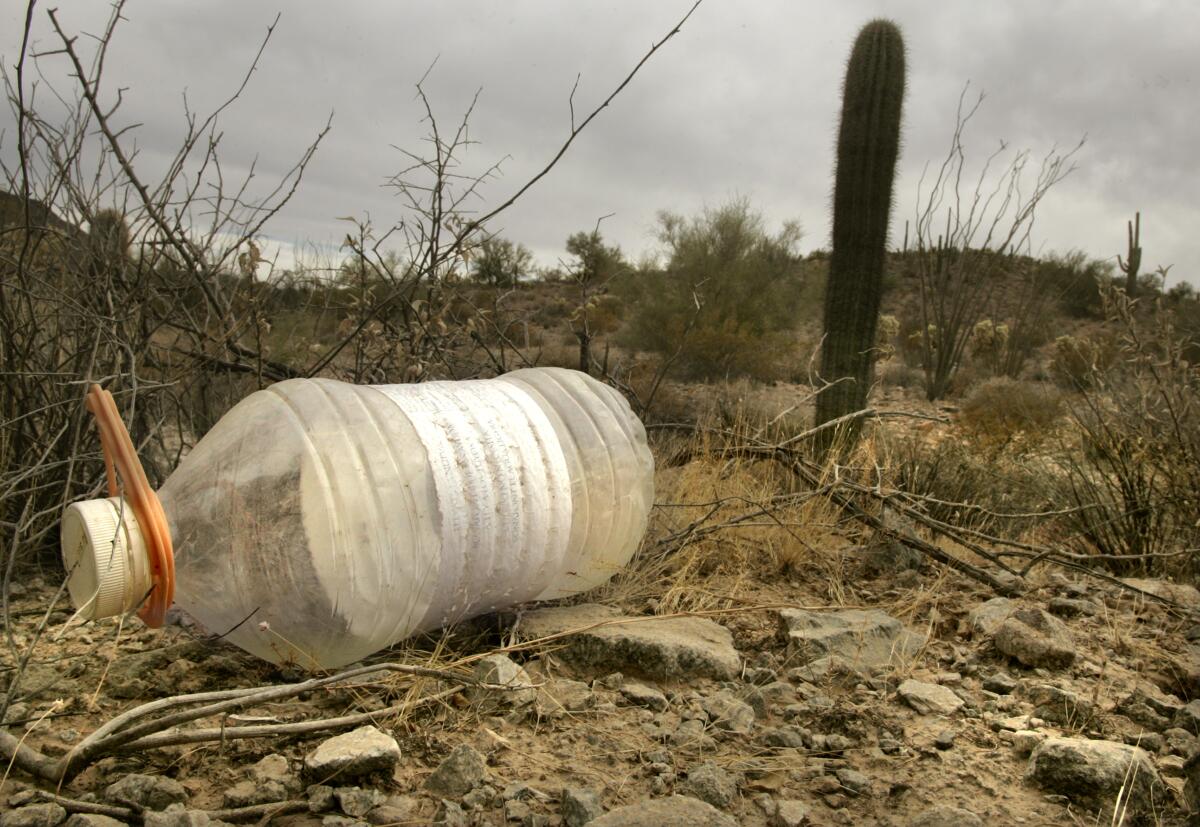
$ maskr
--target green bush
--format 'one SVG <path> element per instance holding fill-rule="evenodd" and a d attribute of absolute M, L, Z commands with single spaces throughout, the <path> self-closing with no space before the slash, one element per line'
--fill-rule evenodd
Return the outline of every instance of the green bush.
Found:
<path fill-rule="evenodd" d="M 629 346 L 673 359 L 676 375 L 687 378 L 717 378 L 735 374 L 775 379 L 780 369 L 777 348 L 787 339 L 782 334 L 793 326 L 800 293 L 802 266 L 796 247 L 800 237 L 798 226 L 789 222 L 776 235 L 768 234 L 763 216 L 744 199 L 736 199 L 720 207 L 707 209 L 692 218 L 660 212 L 658 237 L 664 246 L 665 265 L 641 268 L 614 281 L 614 288 L 631 312 L 622 338 Z"/>

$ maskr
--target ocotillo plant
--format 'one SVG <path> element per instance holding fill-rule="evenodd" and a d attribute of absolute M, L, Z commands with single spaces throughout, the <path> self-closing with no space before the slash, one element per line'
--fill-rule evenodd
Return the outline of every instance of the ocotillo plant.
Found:
<path fill-rule="evenodd" d="M 1138 284 L 1137 280 L 1142 256 L 1142 249 L 1140 245 L 1140 211 L 1135 214 L 1135 222 L 1127 222 L 1128 232 L 1128 243 L 1127 258 L 1123 261 L 1118 254 L 1118 262 L 1120 269 L 1126 274 L 1126 295 L 1133 298 L 1137 291 Z"/>
<path fill-rule="evenodd" d="M 855 41 L 845 75 L 842 114 L 838 136 L 833 211 L 832 250 L 828 275 L 820 378 L 830 384 L 817 395 L 815 423 L 819 425 L 865 408 L 868 391 L 872 383 L 876 328 L 879 309 L 895 167 L 899 151 L 901 111 L 905 84 L 905 50 L 900 30 L 892 21 L 874 20 L 863 27 Z M 858 433 L 859 421 L 848 423 L 851 434 Z M 832 434 L 826 431 L 826 445 Z"/>

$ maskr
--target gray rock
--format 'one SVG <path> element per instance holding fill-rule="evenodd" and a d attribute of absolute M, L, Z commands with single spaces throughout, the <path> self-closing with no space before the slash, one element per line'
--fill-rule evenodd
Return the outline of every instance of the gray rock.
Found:
<path fill-rule="evenodd" d="M 582 827 L 598 818 L 603 814 L 603 810 L 598 793 L 592 790 L 579 788 L 564 788 L 561 795 L 561 813 L 564 827 Z"/>
<path fill-rule="evenodd" d="M 1091 701 L 1072 692 L 1049 684 L 1038 684 L 1028 688 L 1027 698 L 1034 706 L 1033 715 L 1046 721 L 1070 727 L 1083 727 L 1095 716 L 1095 710 Z"/>
<path fill-rule="evenodd" d="M 642 675 L 656 681 L 681 680 L 697 677 L 732 679 L 740 672 L 741 659 L 733 645 L 731 633 L 725 627 L 704 618 L 627 617 L 614 608 L 593 604 L 542 608 L 524 615 L 520 631 L 528 639 L 575 631 L 559 643 L 563 646 L 555 653 L 566 660 L 597 674 L 617 670 Z"/>
<path fill-rule="evenodd" d="M 1192 823 L 1196 823 L 1197 818 L 1200 814 L 1200 751 L 1185 761 L 1182 769 L 1185 781 L 1184 796 L 1189 812 L 1193 817 Z"/>
<path fill-rule="evenodd" d="M 736 698 L 728 690 L 721 690 L 705 698 L 701 705 L 715 727 L 728 732 L 741 733 L 748 733 L 752 728 L 756 718 L 753 708 L 748 704 Z"/>
<path fill-rule="evenodd" d="M 1109 741 L 1068 738 L 1048 738 L 1032 751 L 1026 776 L 1048 792 L 1066 796 L 1077 803 L 1092 807 L 1111 808 L 1120 792 L 1129 802 L 1133 812 L 1149 810 L 1154 800 L 1161 801 L 1164 794 L 1163 784 L 1147 753 L 1139 748 Z"/>
<path fill-rule="evenodd" d="M 998 672 L 989 677 L 983 679 L 982 684 L 982 689 L 1001 695 L 1007 695 L 1012 693 L 1019 686 L 1019 682 L 1004 672 Z"/>
<path fill-rule="evenodd" d="M 1158 597 L 1174 602 L 1191 609 L 1200 609 L 1200 591 L 1193 586 L 1154 579 L 1142 579 L 1128 578 L 1122 580 L 1125 584 Z"/>
<path fill-rule="evenodd" d="M 1041 609 L 1025 608 L 1014 611 L 999 625 L 993 636 L 993 643 L 999 651 L 1016 659 L 1026 666 L 1055 669 L 1069 667 L 1076 657 L 1075 647 L 1069 631 L 1064 623 Z"/>
<path fill-rule="evenodd" d="M 98 814 L 77 813 L 72 815 L 63 823 L 63 827 L 125 827 L 125 823 L 114 818 Z"/>
<path fill-rule="evenodd" d="M 936 735 L 934 743 L 935 747 L 939 750 L 945 751 L 953 748 L 957 734 L 952 730 L 947 729 L 941 731 Z"/>
<path fill-rule="evenodd" d="M 995 597 L 972 609 L 968 616 L 968 624 L 973 634 L 988 637 L 992 636 L 1009 616 L 1019 608 L 1019 604 L 1012 600 L 1004 597 Z"/>
<path fill-rule="evenodd" d="M 821 675 L 837 662 L 857 671 L 877 669 L 901 663 L 916 653 L 925 643 L 925 637 L 904 628 L 900 621 L 879 610 L 845 610 L 833 612 L 815 612 L 797 609 L 784 609 L 779 612 L 781 632 L 787 639 L 789 655 L 803 660 L 814 675 Z"/>
<path fill-rule="evenodd" d="M 1193 734 L 1200 735 L 1200 699 L 1191 701 L 1174 712 L 1173 723 L 1174 726 L 1185 730 Z"/>
<path fill-rule="evenodd" d="M 49 802 L 43 802 L 18 807 L 0 816 L 0 827 L 55 827 L 66 819 L 66 810 L 57 803 Z"/>
<path fill-rule="evenodd" d="M 668 738 L 670 744 L 674 747 L 688 748 L 706 751 L 715 748 L 716 744 L 714 739 L 707 733 L 704 721 L 693 718 L 681 722 Z"/>
<path fill-rule="evenodd" d="M 300 780 L 291 770 L 290 763 L 285 756 L 278 754 L 272 754 L 264 757 L 248 769 L 251 780 L 264 785 L 277 784 L 289 794 L 297 793 L 303 788 Z"/>
<path fill-rule="evenodd" d="M 662 712 L 667 710 L 669 706 L 666 696 L 656 687 L 634 680 L 627 680 L 621 686 L 619 691 L 628 702 L 634 705 L 648 707 L 655 711 Z"/>
<path fill-rule="evenodd" d="M 470 701 L 494 708 L 501 705 L 524 706 L 535 701 L 537 691 L 526 670 L 504 654 L 491 654 L 480 659 L 475 665 L 473 675 L 475 679 L 490 686 L 472 686 L 467 694 Z"/>
<path fill-rule="evenodd" d="M 769 821 L 770 827 L 802 827 L 809 821 L 809 807 L 803 801 L 785 799 L 776 801 L 774 812 Z"/>
<path fill-rule="evenodd" d="M 370 724 L 324 741 L 305 757 L 304 767 L 310 777 L 325 780 L 335 777 L 356 777 L 393 769 L 401 757 L 399 745 L 394 738 Z"/>
<path fill-rule="evenodd" d="M 1047 607 L 1050 613 L 1060 617 L 1089 616 L 1094 616 L 1102 610 L 1095 602 L 1089 600 L 1055 597 L 1049 601 Z"/>
<path fill-rule="evenodd" d="M 898 689 L 899 696 L 911 707 L 921 714 L 950 715 L 964 707 L 964 701 L 948 688 L 940 685 L 926 683 L 908 679 L 903 682 Z"/>
<path fill-rule="evenodd" d="M 1178 727 L 1171 727 L 1162 733 L 1168 750 L 1173 754 L 1188 757 L 1195 752 L 1200 752 L 1200 739 L 1188 732 Z"/>
<path fill-rule="evenodd" d="M 352 817 L 336 814 L 331 814 L 323 817 L 321 821 L 322 827 L 366 827 L 366 823 L 358 819 Z"/>
<path fill-rule="evenodd" d="M 187 791 L 176 781 L 167 777 L 138 774 L 129 774 L 106 788 L 105 795 L 106 799 L 114 803 L 141 809 L 154 810 L 164 810 L 172 804 L 185 802 L 187 798 Z"/>
<path fill-rule="evenodd" d="M 469 827 L 470 822 L 462 807 L 453 801 L 442 800 L 434 816 L 433 824 L 439 827 Z"/>
<path fill-rule="evenodd" d="M 594 827 L 737 827 L 737 822 L 730 816 L 725 814 L 708 804 L 695 798 L 674 795 L 669 797 L 643 801 L 617 808 L 589 823 Z"/>
<path fill-rule="evenodd" d="M 334 789 L 327 785 L 320 784 L 307 787 L 308 805 L 309 813 L 318 813 L 327 811 L 333 808 L 335 802 L 334 795 Z"/>
<path fill-rule="evenodd" d="M 571 713 L 583 711 L 591 707 L 596 699 L 594 693 L 586 683 L 570 679 L 558 678 L 547 682 L 537 689 L 535 708 L 536 713 L 542 717 L 556 718 Z"/>
<path fill-rule="evenodd" d="M 232 827 L 228 822 L 213 819 L 207 812 L 187 809 L 181 804 L 173 804 L 164 811 L 144 813 L 143 827 Z"/>
<path fill-rule="evenodd" d="M 871 783 L 869 778 L 861 772 L 848 768 L 837 769 L 835 774 L 843 789 L 848 791 L 856 796 L 869 795 L 871 790 Z"/>
<path fill-rule="evenodd" d="M 924 811 L 908 822 L 908 827 L 984 827 L 983 821 L 975 814 L 967 810 L 947 805 L 939 805 Z"/>
<path fill-rule="evenodd" d="M 800 749 L 806 747 L 805 731 L 797 726 L 790 725 L 766 730 L 760 740 L 765 745 L 769 747 L 787 749 Z"/>
<path fill-rule="evenodd" d="M 448 755 L 428 778 L 425 783 L 425 788 L 435 795 L 447 799 L 459 798 L 483 781 L 486 774 L 486 766 L 483 756 L 470 745 L 461 744 Z"/>
<path fill-rule="evenodd" d="M 226 789 L 223 793 L 223 806 L 230 808 L 243 807 L 257 804 L 281 801 L 287 798 L 286 792 L 277 782 L 273 783 L 261 784 L 251 780 L 243 780 Z"/>
<path fill-rule="evenodd" d="M 415 824 L 420 820 L 418 815 L 420 803 L 415 797 L 407 795 L 392 795 L 381 805 L 368 812 L 366 819 L 371 825 L 380 825 Z"/>
<path fill-rule="evenodd" d="M 727 808 L 737 795 L 737 781 L 736 777 L 716 764 L 709 762 L 688 770 L 687 778 L 681 786 L 682 793 L 705 802 L 721 809 Z"/>
<path fill-rule="evenodd" d="M 342 812 L 351 817 L 361 818 L 367 815 L 371 810 L 380 805 L 386 800 L 386 796 L 377 790 L 365 789 L 358 787 L 341 787 L 334 790 L 334 796 Z"/>
<path fill-rule="evenodd" d="M 1026 757 L 1030 755 L 1034 749 L 1048 737 L 1045 733 L 1034 730 L 1018 730 L 1013 732 L 1011 742 L 1016 753 L 1022 757 Z"/>

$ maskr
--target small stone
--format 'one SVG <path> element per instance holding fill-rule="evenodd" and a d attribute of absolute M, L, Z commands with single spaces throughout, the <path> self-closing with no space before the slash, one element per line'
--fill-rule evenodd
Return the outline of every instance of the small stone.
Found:
<path fill-rule="evenodd" d="M 564 788 L 561 795 L 561 812 L 564 827 L 582 827 L 602 815 L 603 811 L 598 794 L 592 790 L 580 788 Z"/>
<path fill-rule="evenodd" d="M 367 815 L 367 821 L 373 825 L 377 825 L 381 827 L 385 825 L 414 824 L 419 821 L 418 815 L 420 803 L 416 798 L 406 795 L 392 795 L 381 805 L 370 811 Z"/>
<path fill-rule="evenodd" d="M 1074 693 L 1049 684 L 1038 684 L 1029 688 L 1027 699 L 1034 705 L 1033 714 L 1047 721 L 1070 727 L 1081 728 L 1091 721 L 1095 714 L 1094 706 L 1091 701 Z"/>
<path fill-rule="evenodd" d="M 185 802 L 187 798 L 187 792 L 179 782 L 162 776 L 152 776 L 140 774 L 129 774 L 106 788 L 105 797 L 111 802 L 140 809 L 155 810 L 163 810 L 172 804 Z"/>
<path fill-rule="evenodd" d="M 1043 741 L 1048 737 L 1045 733 L 1031 730 L 1017 730 L 1011 734 L 1011 742 L 1015 752 L 1020 756 L 1026 757 Z"/>
<path fill-rule="evenodd" d="M 840 792 L 842 788 L 841 782 L 833 776 L 827 775 L 819 775 L 812 780 L 811 786 L 812 792 L 822 795 L 834 794 Z"/>
<path fill-rule="evenodd" d="M 809 808 L 803 801 L 785 799 L 776 802 L 775 811 L 769 823 L 773 827 L 802 827 L 809 822 Z"/>
<path fill-rule="evenodd" d="M 1189 703 L 1181 707 L 1176 711 L 1172 722 L 1173 726 L 1183 729 L 1195 735 L 1200 733 L 1200 699 L 1190 701 Z"/>
<path fill-rule="evenodd" d="M 333 808 L 335 800 L 334 797 L 334 790 L 331 786 L 325 785 L 313 785 L 307 788 L 308 804 L 308 809 L 310 813 L 319 813 L 327 811 Z"/>
<path fill-rule="evenodd" d="M 1060 617 L 1072 617 L 1081 615 L 1088 616 L 1094 616 L 1101 611 L 1100 607 L 1092 601 L 1059 597 L 1051 599 L 1047 606 L 1050 613 Z"/>
<path fill-rule="evenodd" d="M 491 654 L 482 658 L 475 664 L 473 676 L 476 680 L 489 686 L 472 686 L 467 695 L 471 701 L 493 707 L 508 705 L 519 707 L 529 704 L 535 699 L 537 692 L 526 670 L 504 654 Z"/>
<path fill-rule="evenodd" d="M 532 811 L 528 804 L 522 801 L 513 799 L 505 802 L 503 808 L 505 820 L 511 822 L 522 822 L 532 815 Z"/>
<path fill-rule="evenodd" d="M 952 730 L 947 729 L 939 732 L 936 737 L 934 743 L 935 747 L 939 750 L 945 751 L 953 748 L 955 741 L 956 733 Z"/>
<path fill-rule="evenodd" d="M 801 728 L 789 725 L 765 731 L 759 740 L 768 747 L 786 749 L 801 749 L 807 746 L 804 732 Z"/>
<path fill-rule="evenodd" d="M 1154 732 L 1142 732 L 1138 733 L 1125 735 L 1124 742 L 1130 745 L 1140 747 L 1150 753 L 1155 754 L 1164 752 L 1166 748 L 1166 743 L 1165 739 L 1161 734 Z"/>
<path fill-rule="evenodd" d="M 993 643 L 999 651 L 1016 659 L 1026 666 L 1059 669 L 1069 667 L 1076 657 L 1074 643 L 1064 623 L 1041 609 L 1016 609 L 1002 622 L 993 635 Z"/>
<path fill-rule="evenodd" d="M 756 717 L 752 707 L 743 701 L 739 700 L 726 690 L 722 690 L 711 695 L 702 702 L 703 709 L 709 716 L 714 726 L 725 731 L 737 733 L 748 733 L 753 726 Z"/>
<path fill-rule="evenodd" d="M 305 770 L 311 777 L 324 780 L 336 777 L 356 777 L 393 769 L 400 759 L 401 755 L 399 746 L 394 738 L 370 724 L 324 741 L 305 758 Z"/>
<path fill-rule="evenodd" d="M 714 763 L 706 763 L 688 770 L 687 780 L 681 785 L 681 793 L 704 801 L 713 806 L 722 809 L 727 808 L 737 794 L 737 779 L 731 774 Z"/>
<path fill-rule="evenodd" d="M 183 804 L 173 804 L 161 812 L 150 811 L 143 814 L 143 827 L 232 827 L 226 822 L 211 818 L 206 811 L 186 809 Z"/>
<path fill-rule="evenodd" d="M 1183 729 L 1173 726 L 1162 733 L 1168 750 L 1173 754 L 1187 757 L 1196 752 L 1200 752 L 1200 739 Z"/>
<path fill-rule="evenodd" d="M 63 823 L 63 827 L 125 827 L 125 823 L 114 818 L 98 814 L 82 813 L 77 813 L 72 815 Z"/>
<path fill-rule="evenodd" d="M 898 689 L 898 693 L 905 702 L 919 713 L 924 714 L 951 715 L 963 707 L 964 701 L 951 690 L 941 685 L 925 683 L 909 679 L 902 683 Z"/>
<path fill-rule="evenodd" d="M 715 748 L 716 744 L 714 739 L 707 734 L 705 725 L 702 720 L 693 718 L 681 722 L 667 739 L 672 746 L 697 749 L 706 751 Z"/>
<path fill-rule="evenodd" d="M 636 680 L 627 680 L 621 686 L 619 691 L 628 702 L 634 705 L 647 707 L 655 711 L 662 712 L 669 708 L 669 704 L 664 694 L 657 688 Z"/>
<path fill-rule="evenodd" d="M 1019 687 L 1018 681 L 1006 672 L 997 672 L 989 678 L 983 678 L 983 688 L 991 693 L 995 693 L 998 695 L 1007 695 L 1012 694 L 1015 689 Z"/>
<path fill-rule="evenodd" d="M 862 773 L 849 768 L 844 768 L 836 771 L 836 777 L 844 789 L 850 791 L 853 795 L 858 796 L 869 795 L 871 787 L 870 779 Z"/>
<path fill-rule="evenodd" d="M 1185 778 L 1184 766 L 1186 762 L 1184 758 L 1180 756 L 1169 755 L 1160 757 L 1157 761 L 1157 767 L 1161 775 L 1168 777 Z"/>
<path fill-rule="evenodd" d="M 990 636 L 994 634 L 1005 620 L 1018 608 L 1018 604 L 1009 598 L 1001 597 L 995 597 L 972 609 L 968 616 L 968 623 L 971 631 L 977 635 Z"/>
<path fill-rule="evenodd" d="M 439 827 L 469 827 L 470 822 L 462 808 L 456 802 L 442 800 L 434 817 L 433 824 Z"/>
<path fill-rule="evenodd" d="M 975 814 L 967 810 L 947 805 L 939 805 L 924 811 L 908 822 L 908 827 L 984 827 L 983 821 Z"/>
<path fill-rule="evenodd" d="M 448 799 L 462 797 L 485 778 L 486 766 L 483 756 L 470 745 L 461 744 L 452 751 L 439 765 L 425 782 L 425 788 L 435 795 Z"/>
<path fill-rule="evenodd" d="M 386 796 L 375 790 L 369 790 L 358 787 L 342 787 L 334 789 L 334 796 L 342 812 L 349 816 L 360 818 L 367 815 L 370 811 L 381 804 L 386 800 Z"/>
<path fill-rule="evenodd" d="M 542 717 L 556 718 L 567 714 L 584 711 L 593 705 L 595 696 L 591 688 L 584 682 L 562 678 L 558 678 L 547 682 L 538 688 L 535 703 L 535 712 Z"/>
<path fill-rule="evenodd" d="M 66 819 L 66 810 L 57 803 L 47 802 L 26 805 L 12 810 L 0 817 L 0 827 L 55 827 Z"/>

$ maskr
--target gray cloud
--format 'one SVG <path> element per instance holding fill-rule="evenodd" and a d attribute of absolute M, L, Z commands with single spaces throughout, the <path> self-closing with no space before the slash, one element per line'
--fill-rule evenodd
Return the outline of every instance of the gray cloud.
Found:
<path fill-rule="evenodd" d="M 1147 265 L 1175 263 L 1172 275 L 1199 281 L 1200 179 L 1192 156 L 1200 142 L 1196 95 L 1200 7 L 1182 0 L 1155 3 L 1071 2 L 943 3 L 854 0 L 836 5 L 770 1 L 707 0 L 684 29 L 579 140 L 560 166 L 500 220 L 499 227 L 552 263 L 567 236 L 611 212 L 603 230 L 632 254 L 654 247 L 651 231 L 659 208 L 688 213 L 736 194 L 749 195 L 774 223 L 799 218 L 808 248 L 826 245 L 833 142 L 843 64 L 858 26 L 874 16 L 890 16 L 904 28 L 911 62 L 895 227 L 911 216 L 922 166 L 944 155 L 960 90 L 967 80 L 988 97 L 968 135 L 968 150 L 978 162 L 1002 139 L 1039 154 L 1088 136 L 1076 173 L 1052 192 L 1039 215 L 1035 241 L 1044 250 L 1082 249 L 1099 258 L 1123 252 L 1125 220 L 1141 209 Z M 443 127 L 458 119 L 478 88 L 483 90 L 471 121 L 472 148 L 466 168 L 479 170 L 504 157 L 502 177 L 488 185 L 481 207 L 500 202 L 550 158 L 569 130 L 568 95 L 578 73 L 577 114 L 599 102 L 685 9 L 685 3 L 509 1 L 306 3 L 281 4 L 282 19 L 246 95 L 224 117 L 223 156 L 231 174 L 256 161 L 263 185 L 286 170 L 333 111 L 335 124 L 297 197 L 268 229 L 282 241 L 336 241 L 345 230 L 335 217 L 368 212 L 382 224 L 401 218 L 400 206 L 383 182 L 404 163 L 395 146 L 419 150 L 424 129 L 412 84 L 437 60 L 426 86 Z M 124 121 L 142 123 L 136 135 L 149 173 L 176 145 L 182 130 L 182 92 L 200 112 L 213 107 L 235 87 L 277 9 L 265 3 L 132 0 L 107 65 L 110 86 L 128 87 Z M 90 1 L 60 0 L 60 17 L 68 26 L 96 32 L 106 10 Z M 2 52 L 9 68 L 17 52 L 23 3 L 4 4 Z M 40 10 L 35 35 L 42 49 L 54 43 Z M 61 60 L 46 58 L 42 69 L 59 83 L 65 70 Z M 3 113 L 0 128 L 11 129 L 11 114 Z"/>

